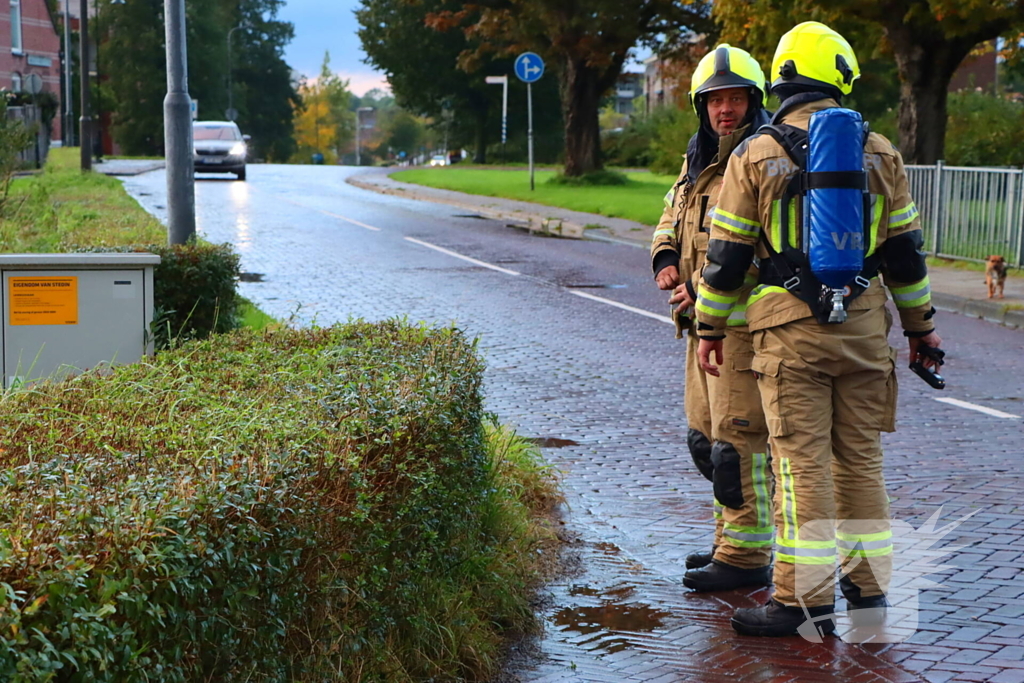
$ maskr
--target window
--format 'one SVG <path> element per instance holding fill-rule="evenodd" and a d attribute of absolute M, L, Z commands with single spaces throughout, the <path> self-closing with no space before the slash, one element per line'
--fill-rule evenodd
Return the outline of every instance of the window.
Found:
<path fill-rule="evenodd" d="M 10 0 L 10 11 L 11 33 L 12 33 L 11 42 L 13 52 L 19 54 L 23 51 L 21 12 L 21 0 Z"/>
<path fill-rule="evenodd" d="M 18 72 L 14 72 L 12 75 L 12 92 L 19 93 L 23 91 L 23 82 L 22 75 Z"/>

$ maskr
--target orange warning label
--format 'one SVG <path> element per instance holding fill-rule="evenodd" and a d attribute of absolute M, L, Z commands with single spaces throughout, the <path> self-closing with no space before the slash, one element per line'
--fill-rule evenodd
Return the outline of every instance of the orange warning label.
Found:
<path fill-rule="evenodd" d="M 10 276 L 8 280 L 9 304 L 9 325 L 78 325 L 78 277 L 18 277 Z"/>

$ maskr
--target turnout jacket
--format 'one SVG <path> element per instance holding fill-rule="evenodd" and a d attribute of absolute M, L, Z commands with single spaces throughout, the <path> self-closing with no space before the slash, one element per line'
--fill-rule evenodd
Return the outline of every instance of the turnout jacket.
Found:
<path fill-rule="evenodd" d="M 703 275 L 699 284 L 697 302 L 698 336 L 721 339 L 733 308 L 743 296 L 744 278 L 755 256 L 766 265 L 769 256 L 765 239 L 778 249 L 781 211 L 788 211 L 790 227 L 798 225 L 796 198 L 783 208 L 781 200 L 792 176 L 799 171 L 780 144 L 770 134 L 753 135 L 735 148 L 725 171 L 724 184 L 711 218 L 711 232 Z M 880 273 L 894 300 L 907 336 L 921 336 L 933 330 L 931 298 L 918 211 L 909 194 L 908 181 L 901 155 L 885 137 L 871 132 L 864 148 L 864 163 L 871 199 L 870 230 L 865 248 L 866 257 L 878 251 L 881 257 Z M 762 281 L 748 295 L 746 317 L 751 331 L 766 329 L 814 315 L 807 304 L 776 282 L 764 282 L 767 268 L 762 268 Z M 813 112 L 840 106 L 832 98 L 798 101 L 798 96 L 783 104 L 772 123 L 784 123 L 806 130 Z M 848 306 L 848 310 L 868 310 L 883 306 L 888 297 L 876 276 L 869 287 Z M 801 246 L 801 230 L 793 228 L 789 235 L 792 245 Z"/>
<path fill-rule="evenodd" d="M 710 236 L 712 211 L 717 204 L 727 164 L 734 149 L 757 127 L 766 121 L 767 117 L 759 110 L 754 122 L 718 138 L 718 150 L 710 162 L 697 176 L 695 180 L 691 179 L 689 164 L 692 155 L 688 153 L 677 180 L 664 197 L 665 208 L 652 239 L 651 252 L 652 264 L 655 274 L 665 266 L 674 265 L 678 267 L 681 284 L 686 284 L 693 299 L 697 300 L 697 290 Z M 673 315 L 677 328 L 677 338 L 681 338 L 682 332 L 690 323 L 678 309 Z M 731 326 L 743 325 L 742 308 L 737 305 L 730 321 Z"/>

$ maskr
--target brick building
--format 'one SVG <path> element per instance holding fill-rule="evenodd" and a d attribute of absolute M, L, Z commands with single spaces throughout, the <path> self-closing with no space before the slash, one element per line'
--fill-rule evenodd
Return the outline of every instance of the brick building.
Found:
<path fill-rule="evenodd" d="M 46 0 L 0 0 L 0 88 L 15 92 L 28 90 L 28 80 L 33 74 L 41 78 L 42 90 L 51 92 L 61 99 L 61 68 L 60 53 L 61 43 L 55 21 L 47 7 Z M 53 120 L 53 140 L 61 139 L 60 115 Z"/>

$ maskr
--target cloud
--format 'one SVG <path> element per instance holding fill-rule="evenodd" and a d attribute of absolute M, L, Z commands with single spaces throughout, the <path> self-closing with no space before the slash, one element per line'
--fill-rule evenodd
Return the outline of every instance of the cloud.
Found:
<path fill-rule="evenodd" d="M 361 72 L 351 73 L 340 71 L 336 74 L 341 78 L 349 81 L 349 90 L 354 94 L 358 96 L 363 96 L 368 91 L 372 89 L 377 88 L 390 92 L 390 87 L 386 79 L 382 74 L 375 72 Z"/>

